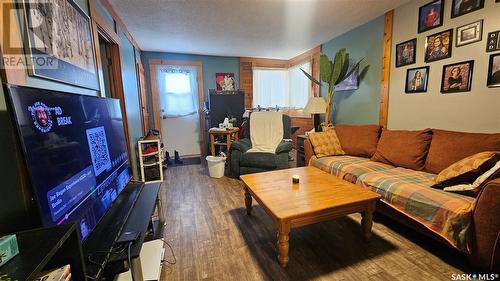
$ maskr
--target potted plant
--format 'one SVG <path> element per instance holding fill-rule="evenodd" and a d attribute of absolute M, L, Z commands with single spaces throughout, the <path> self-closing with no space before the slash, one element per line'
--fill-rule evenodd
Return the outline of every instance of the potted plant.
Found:
<path fill-rule="evenodd" d="M 349 70 L 349 55 L 344 47 L 336 53 L 333 61 L 330 60 L 327 55 L 323 54 L 320 55 L 320 80 L 327 84 L 326 106 L 325 117 L 325 121 L 321 125 L 324 127 L 332 127 L 332 124 L 330 120 L 332 101 L 333 101 L 335 86 L 342 82 L 354 72 L 358 68 L 360 63 L 364 59 L 361 59 Z M 304 74 L 314 83 L 321 86 L 321 82 L 315 79 L 312 75 L 301 69 Z"/>

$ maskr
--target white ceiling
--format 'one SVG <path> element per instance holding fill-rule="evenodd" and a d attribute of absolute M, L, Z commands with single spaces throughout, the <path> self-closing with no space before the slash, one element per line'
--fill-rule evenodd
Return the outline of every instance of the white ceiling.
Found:
<path fill-rule="evenodd" d="M 377 17 L 410 0 L 109 0 L 112 5 L 136 40 L 142 50 L 224 56 L 244 56 L 289 59 L 297 55 Z"/>

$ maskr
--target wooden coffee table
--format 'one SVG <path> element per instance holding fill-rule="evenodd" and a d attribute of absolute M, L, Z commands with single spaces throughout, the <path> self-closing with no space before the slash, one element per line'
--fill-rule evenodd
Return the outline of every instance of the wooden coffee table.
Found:
<path fill-rule="evenodd" d="M 302 226 L 328 220 L 358 212 L 362 214 L 361 226 L 363 235 L 367 238 L 371 237 L 372 215 L 376 206 L 376 201 L 382 197 L 378 194 L 365 189 L 329 174 L 317 168 L 309 166 L 261 173 L 242 175 L 241 178 L 245 185 L 245 202 L 247 214 L 251 214 L 253 197 L 275 221 L 277 225 L 278 247 L 279 252 L 278 259 L 281 266 L 285 268 L 289 260 L 288 254 L 289 250 L 289 233 L 291 228 Z M 292 184 L 292 175 L 300 175 L 300 183 Z"/>

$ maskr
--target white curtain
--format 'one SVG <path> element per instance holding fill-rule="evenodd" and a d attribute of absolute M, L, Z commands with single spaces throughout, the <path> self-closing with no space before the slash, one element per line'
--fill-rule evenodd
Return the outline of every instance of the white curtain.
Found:
<path fill-rule="evenodd" d="M 304 75 L 300 69 L 302 69 L 311 74 L 311 66 L 310 62 L 306 62 L 287 69 L 255 68 L 253 70 L 253 106 L 270 107 L 275 107 L 275 106 L 296 108 L 299 109 L 305 107 L 310 96 L 311 83 L 309 79 Z"/>
<path fill-rule="evenodd" d="M 275 69 L 253 68 L 253 104 L 255 107 L 259 105 L 262 107 L 284 106 L 289 103 L 288 74 L 288 69 Z"/>
<path fill-rule="evenodd" d="M 162 115 L 168 118 L 186 116 L 194 114 L 198 112 L 197 93 L 197 74 L 196 67 L 190 66 L 158 65 L 156 69 L 158 88 L 159 93 L 162 97 L 160 107 L 162 111 Z"/>
<path fill-rule="evenodd" d="M 294 66 L 289 69 L 290 83 L 290 102 L 289 106 L 296 108 L 304 108 L 307 103 L 309 98 L 311 94 L 311 82 L 304 74 L 301 70 L 302 69 L 311 75 L 311 64 L 309 61 L 304 63 Z"/>

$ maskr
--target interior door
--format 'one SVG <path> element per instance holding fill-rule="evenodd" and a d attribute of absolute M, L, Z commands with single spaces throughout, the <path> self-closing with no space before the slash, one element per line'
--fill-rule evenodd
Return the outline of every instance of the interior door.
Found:
<path fill-rule="evenodd" d="M 197 80 L 198 76 L 196 67 L 185 65 L 157 65 L 156 70 L 157 86 L 159 98 L 162 136 L 166 150 L 173 156 L 174 151 L 178 151 L 180 156 L 186 157 L 201 156 L 200 141 L 200 127 L 198 97 L 198 89 L 199 85 Z"/>

